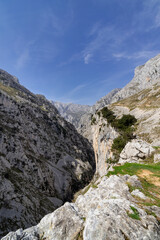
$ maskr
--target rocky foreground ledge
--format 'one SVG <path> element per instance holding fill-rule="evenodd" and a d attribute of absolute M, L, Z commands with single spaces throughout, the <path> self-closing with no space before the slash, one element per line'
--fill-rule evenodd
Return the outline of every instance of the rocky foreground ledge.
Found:
<path fill-rule="evenodd" d="M 85 189 L 86 193 L 83 195 L 79 195 L 75 203 L 66 203 L 61 207 L 52 213 L 45 216 L 38 225 L 25 230 L 20 229 L 15 232 L 11 232 L 6 236 L 1 239 L 4 240 L 16 240 L 20 239 L 27 240 L 36 240 L 40 239 L 51 240 L 78 240 L 82 239 L 87 240 L 100 240 L 104 239 L 111 240 L 123 239 L 124 240 L 128 239 L 133 240 L 160 240 L 160 208 L 156 206 L 149 207 L 152 209 L 152 213 L 143 206 L 139 204 L 139 199 L 143 200 L 148 198 L 138 189 L 142 188 L 141 183 L 136 175 L 131 176 L 127 175 L 119 176 L 113 175 L 109 177 L 104 176 L 99 180 L 88 188 Z M 131 185 L 135 190 L 131 192 Z"/>

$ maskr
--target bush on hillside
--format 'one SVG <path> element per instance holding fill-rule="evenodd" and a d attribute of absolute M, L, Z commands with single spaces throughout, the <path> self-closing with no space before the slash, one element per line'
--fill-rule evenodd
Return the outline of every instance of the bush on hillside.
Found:
<path fill-rule="evenodd" d="M 112 151 L 117 151 L 115 152 L 120 153 L 123 149 L 128 141 L 128 139 L 126 137 L 122 136 L 118 136 L 118 137 L 114 139 L 112 146 Z"/>
<path fill-rule="evenodd" d="M 123 115 L 122 118 L 117 120 L 116 127 L 117 129 L 125 131 L 130 128 L 130 127 L 136 123 L 137 119 L 132 115 L 128 114 L 129 115 Z"/>
<path fill-rule="evenodd" d="M 116 118 L 113 111 L 110 110 L 106 107 L 105 107 L 99 112 L 101 112 L 103 117 L 107 119 L 108 123 L 113 123 L 113 122 L 115 119 Z"/>

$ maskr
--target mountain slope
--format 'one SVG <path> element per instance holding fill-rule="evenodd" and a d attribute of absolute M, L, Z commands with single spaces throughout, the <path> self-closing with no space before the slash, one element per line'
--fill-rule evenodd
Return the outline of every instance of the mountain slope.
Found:
<path fill-rule="evenodd" d="M 86 113 L 90 111 L 91 107 L 87 105 L 83 105 L 70 103 L 66 103 L 56 102 L 52 101 L 52 102 L 54 105 L 58 110 L 62 117 L 64 117 L 67 121 L 71 123 L 76 127 L 78 127 L 80 118 Z"/>
<path fill-rule="evenodd" d="M 110 92 L 95 103 L 92 107 L 91 112 L 94 113 L 96 112 L 94 111 L 96 111 L 111 103 L 113 100 L 115 95 L 122 89 L 118 88 L 115 88 L 117 89 L 114 89 Z"/>
<path fill-rule="evenodd" d="M 88 141 L 78 134 L 73 126 L 62 118 L 55 107 L 41 95 L 35 95 L 18 83 L 17 79 L 13 77 L 5 71 L 0 70 L 0 163 L 0 221 L 0 236 L 11 230 L 14 230 L 20 227 L 25 227 L 34 225 L 46 214 L 52 211 L 64 203 L 63 202 L 72 198 L 73 193 L 86 184 L 93 176 L 95 167 L 93 150 Z"/>
<path fill-rule="evenodd" d="M 135 70 L 135 74 L 133 79 L 123 88 L 115 95 L 111 102 L 111 103 L 116 102 L 122 99 L 126 98 L 143 90 L 151 87 L 155 84 L 156 84 L 160 85 L 160 54 L 159 54 L 145 63 L 144 65 L 140 66 L 138 66 Z"/>

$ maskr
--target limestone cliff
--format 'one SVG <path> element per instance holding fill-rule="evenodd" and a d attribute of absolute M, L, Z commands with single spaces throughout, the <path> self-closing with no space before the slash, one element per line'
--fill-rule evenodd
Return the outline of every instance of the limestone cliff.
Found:
<path fill-rule="evenodd" d="M 113 111 L 117 118 L 119 118 L 124 114 L 130 114 L 135 116 L 138 121 L 136 125 L 136 129 L 135 133 L 137 137 L 139 137 L 155 146 L 160 146 L 160 80 L 160 54 L 154 58 L 149 60 L 144 66 L 137 67 L 135 70 L 135 75 L 131 82 L 130 82 L 122 89 L 114 92 L 114 93 L 107 104 L 108 108 Z M 89 139 L 89 141 L 93 144 L 97 166 L 105 165 L 108 157 L 112 156 L 111 148 L 111 144 L 117 135 L 116 130 L 109 126 L 104 118 L 98 116 L 99 106 L 98 108 L 98 104 L 94 112 L 86 114 L 81 118 L 80 124 L 78 130 L 82 135 Z M 105 155 L 106 151 L 110 154 Z"/>
<path fill-rule="evenodd" d="M 115 95 L 112 100 L 111 103 L 116 102 L 120 100 L 131 96 L 143 90 L 151 87 L 156 84 L 159 85 L 160 85 L 160 54 L 159 54 L 145 63 L 144 65 L 140 66 L 138 66 L 135 70 L 135 74 L 133 79 L 123 88 L 116 94 Z"/>
<path fill-rule="evenodd" d="M 89 182 L 94 173 L 95 167 L 93 150 L 90 143 L 80 135 L 77 132 L 73 126 L 62 118 L 55 107 L 43 96 L 39 95 L 35 95 L 19 84 L 17 79 L 1 69 L 0 71 L 0 163 L 0 227 L 0 234 L 1 236 L 12 230 L 15 230 L 20 227 L 25 228 L 29 226 L 34 225 L 46 214 L 53 211 L 67 200 L 71 199 L 74 192 Z"/>

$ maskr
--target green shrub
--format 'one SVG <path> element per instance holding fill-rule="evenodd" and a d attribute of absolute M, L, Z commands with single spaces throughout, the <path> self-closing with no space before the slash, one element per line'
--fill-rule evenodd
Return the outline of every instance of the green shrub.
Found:
<path fill-rule="evenodd" d="M 132 206 L 130 206 L 130 207 L 133 212 L 132 214 L 128 213 L 128 216 L 134 219 L 139 220 L 140 220 L 140 218 L 138 210 Z"/>
<path fill-rule="evenodd" d="M 115 119 L 116 118 L 113 111 L 110 110 L 106 107 L 105 107 L 99 112 L 101 112 L 103 117 L 107 119 L 108 123 L 112 123 Z"/>
<path fill-rule="evenodd" d="M 114 152 L 114 156 L 116 160 L 116 162 L 119 158 L 120 153 L 128 142 L 135 137 L 133 136 L 134 128 L 135 127 L 131 127 L 137 122 L 137 119 L 133 116 L 129 114 L 127 115 L 123 115 L 120 119 L 116 119 L 116 116 L 115 116 L 113 111 L 110 110 L 106 107 L 105 107 L 98 112 L 97 113 L 98 115 L 102 114 L 103 117 L 107 119 L 108 124 L 109 124 L 119 132 L 119 134 L 121 135 L 114 139 L 112 146 L 112 151 Z M 96 120 L 96 119 L 93 118 L 92 120 L 92 124 L 94 124 Z"/>
<path fill-rule="evenodd" d="M 91 119 L 91 125 L 95 124 L 96 120 L 95 116 L 94 118 L 93 116 Z"/>
<path fill-rule="evenodd" d="M 117 120 L 116 124 L 116 128 L 120 130 L 126 131 L 126 130 L 131 128 L 132 125 L 136 123 L 137 119 L 133 116 L 129 114 L 127 115 L 123 115 L 122 118 Z"/>
<path fill-rule="evenodd" d="M 122 118 L 115 120 L 115 122 L 111 124 L 113 125 L 120 134 L 120 136 L 114 139 L 112 146 L 112 150 L 114 151 L 117 156 L 118 158 L 118 156 L 125 146 L 130 140 L 134 138 L 133 134 L 134 130 L 135 129 L 131 126 L 135 123 L 136 123 L 137 119 L 133 116 L 129 114 L 127 115 L 123 115 Z"/>
<path fill-rule="evenodd" d="M 120 153 L 123 149 L 128 141 L 127 142 L 128 138 L 127 140 L 124 136 L 118 136 L 118 137 L 114 139 L 112 146 L 112 150 L 114 151 L 115 150 Z"/>

